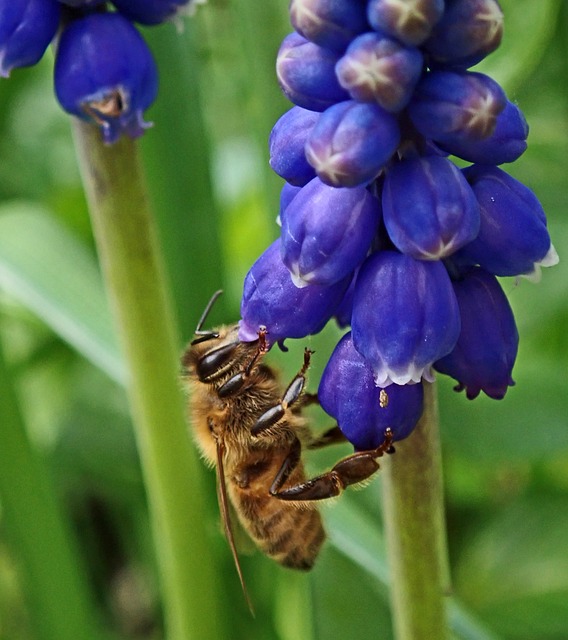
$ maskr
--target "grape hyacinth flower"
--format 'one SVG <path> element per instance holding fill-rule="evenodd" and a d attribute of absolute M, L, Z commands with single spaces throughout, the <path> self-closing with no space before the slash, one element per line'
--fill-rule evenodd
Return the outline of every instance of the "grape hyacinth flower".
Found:
<path fill-rule="evenodd" d="M 421 75 L 423 59 L 418 48 L 401 45 L 395 40 L 376 33 L 365 33 L 354 40 L 336 66 L 336 71 L 340 84 L 348 91 L 353 99 L 365 102 L 375 102 L 385 110 L 393 112 L 401 111 L 407 104 L 412 94 L 415 85 Z"/>
<path fill-rule="evenodd" d="M 460 170 L 449 159 L 437 156 L 425 156 L 405 159 L 393 165 L 386 174 L 382 195 L 383 212 L 386 229 L 393 243 L 402 253 L 424 260 L 439 260 L 451 254 L 477 237 L 480 225 L 479 205 L 471 188 Z"/>
<path fill-rule="evenodd" d="M 321 114 L 309 136 L 305 146 L 306 157 L 322 181 L 331 186 L 352 187 L 368 183 L 378 176 L 381 169 L 397 148 L 400 140 L 400 132 L 395 117 L 375 104 L 362 103 L 355 101 L 346 101 L 334 105 Z"/>
<path fill-rule="evenodd" d="M 339 2 L 329 2 L 329 0 L 291 0 L 289 8 L 291 22 L 295 30 L 307 40 L 332 51 L 342 54 L 353 39 L 359 34 L 365 32 L 368 28 L 364 4 L 358 0 L 343 0 Z"/>
<path fill-rule="evenodd" d="M 112 0 L 114 5 L 126 18 L 144 25 L 156 25 L 168 20 L 173 20 L 180 15 L 193 15 L 198 4 L 203 4 L 207 0 Z"/>
<path fill-rule="evenodd" d="M 279 83 L 284 93 L 290 101 L 299 106 L 314 111 L 322 111 L 339 101 L 347 99 L 349 95 L 340 85 L 335 73 L 335 66 L 339 58 L 335 53 L 308 41 L 297 33 L 292 33 L 285 38 L 278 53 L 276 70 Z"/>
<path fill-rule="evenodd" d="M 388 426 L 397 440 L 408 436 L 422 411 L 422 381 L 433 381 L 433 369 L 454 377 L 469 399 L 481 393 L 502 399 L 511 383 L 519 338 L 511 308 L 495 276 L 525 276 L 535 280 L 542 266 L 552 266 L 558 259 L 548 233 L 544 212 L 533 192 L 497 166 L 518 159 L 525 150 L 528 128 L 524 115 L 495 80 L 470 68 L 500 45 L 504 18 L 498 0 L 416 0 L 408 3 L 391 0 L 291 0 L 290 17 L 295 31 L 284 39 L 277 61 L 277 75 L 284 94 L 296 105 L 277 122 L 270 138 L 270 164 L 287 182 L 282 191 L 280 212 L 281 238 L 256 263 L 247 276 L 241 307 L 241 340 L 256 340 L 261 325 L 272 335 L 271 343 L 315 333 L 332 317 L 350 332 L 339 342 L 325 370 L 319 389 L 319 400 L 357 450 L 378 447 Z M 461 170 L 449 154 L 473 165 Z M 385 393 L 390 399 L 388 412 L 380 405 Z"/>
<path fill-rule="evenodd" d="M 558 256 L 551 242 L 546 225 L 546 216 L 534 193 L 527 187 L 496 166 L 473 165 L 462 171 L 470 185 L 480 206 L 481 222 L 479 233 L 472 241 L 456 254 L 455 259 L 461 263 L 477 264 L 496 276 L 524 276 L 528 278 L 539 279 L 541 266 L 554 266 L 558 261 Z"/>
<path fill-rule="evenodd" d="M 56 95 L 63 109 L 74 116 L 99 126 L 105 143 L 112 144 L 123 134 L 133 137 L 139 137 L 151 124 L 144 121 L 143 114 L 156 98 L 158 85 L 158 74 L 152 54 L 133 22 L 145 25 L 153 25 L 175 20 L 180 16 L 194 14 L 197 5 L 207 0 L 116 0 L 111 3 L 104 0 L 0 0 L 0 77 L 8 77 L 13 69 L 36 64 L 59 31 L 56 53 L 54 86 Z"/>
<path fill-rule="evenodd" d="M 351 333 L 347 333 L 339 342 L 330 358 L 323 373 L 318 390 L 318 398 L 324 410 L 337 420 L 343 433 L 354 446 L 356 450 L 366 450 L 378 447 L 383 441 L 386 428 L 390 428 L 395 440 L 401 440 L 410 434 L 422 413 L 423 407 L 423 388 L 421 384 L 399 385 L 392 385 L 386 390 L 375 384 L 373 370 L 367 361 L 354 347 Z"/>
<path fill-rule="evenodd" d="M 60 103 L 66 111 L 82 119 L 94 122 L 101 127 L 105 142 L 114 143 L 123 132 L 133 137 L 140 136 L 149 125 L 143 121 L 142 113 L 155 99 L 157 92 L 157 69 L 150 51 L 141 36 L 131 23 L 120 14 L 95 13 L 73 21 L 64 31 L 59 42 L 55 67 L 55 90 Z"/>
<path fill-rule="evenodd" d="M 319 178 L 315 178 L 300 191 L 288 206 L 282 225 L 281 253 L 283 262 L 290 272 L 295 286 L 301 288 L 311 283 L 329 285 L 339 281 L 352 274 L 357 265 L 365 258 L 377 230 L 380 218 L 380 206 L 376 198 L 363 187 L 349 189 L 328 187 Z"/>
<path fill-rule="evenodd" d="M 245 279 L 243 296 L 241 306 L 241 318 L 239 332 L 239 339 L 246 342 L 258 339 L 259 328 L 265 327 L 267 331 L 267 342 L 271 345 L 289 338 L 300 338 L 319 332 L 333 315 L 349 284 L 349 277 L 331 285 L 322 285 L 314 284 L 300 288 L 295 286 L 286 267 L 281 260 L 280 240 L 278 239 L 264 252 L 252 266 Z M 290 306 L 296 310 L 293 314 L 289 313 Z"/>
<path fill-rule="evenodd" d="M 461 331 L 457 343 L 450 353 L 433 364 L 435 369 L 456 379 L 459 383 L 457 390 L 465 389 L 468 399 L 476 398 L 482 389 L 490 398 L 499 399 L 504 397 L 508 387 L 514 384 L 511 374 L 517 353 L 518 343 L 518 335 L 512 310 L 504 293 L 495 277 L 479 267 L 472 267 L 463 274 L 453 284 L 454 290 L 458 303 L 461 321 Z"/>
<path fill-rule="evenodd" d="M 61 5 L 55 0 L 4 0 L 0 5 L 0 77 L 8 78 L 12 69 L 35 65 L 42 57 L 48 46 L 54 37 L 58 27 L 61 13 Z"/>
<path fill-rule="evenodd" d="M 358 352 L 365 357 L 373 369 L 376 385 L 384 387 L 394 383 L 398 384 L 417 383 L 423 378 L 432 382 L 431 364 L 454 348 L 460 332 L 460 321 L 458 307 L 449 276 L 441 261 L 418 260 L 405 254 L 387 250 L 376 252 L 365 260 L 358 275 L 357 284 L 354 292 L 352 322 L 353 342 Z"/>
<path fill-rule="evenodd" d="M 309 164 L 304 151 L 305 145 L 310 134 L 317 122 L 319 113 L 299 107 L 294 107 L 284 114 L 274 126 L 269 139 L 270 165 L 273 171 L 286 180 L 286 183 L 296 186 L 303 186 L 316 176 L 314 168 Z"/>

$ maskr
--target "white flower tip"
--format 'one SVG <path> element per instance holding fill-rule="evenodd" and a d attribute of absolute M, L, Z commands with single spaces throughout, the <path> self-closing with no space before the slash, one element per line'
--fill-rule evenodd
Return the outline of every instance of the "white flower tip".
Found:
<path fill-rule="evenodd" d="M 392 384 L 403 385 L 420 383 L 423 379 L 428 382 L 434 382 L 435 375 L 431 364 L 424 367 L 417 366 L 411 362 L 405 370 L 394 371 L 386 367 L 375 371 L 375 376 L 374 380 L 377 387 L 385 388 Z"/>
<path fill-rule="evenodd" d="M 309 282 L 302 278 L 299 273 L 297 264 L 295 264 L 290 271 L 290 276 L 293 283 L 295 287 L 300 289 L 304 288 L 309 285 Z"/>
<path fill-rule="evenodd" d="M 551 244 L 547 254 L 539 262 L 535 262 L 533 270 L 526 274 L 522 274 L 520 276 L 533 283 L 537 283 L 540 282 L 541 276 L 541 267 L 551 267 L 557 265 L 559 262 L 559 257 L 554 245 Z"/>
<path fill-rule="evenodd" d="M 559 262 L 559 256 L 553 244 L 551 244 L 549 249 L 547 253 L 544 257 L 539 263 L 541 267 L 549 267 L 557 265 Z"/>

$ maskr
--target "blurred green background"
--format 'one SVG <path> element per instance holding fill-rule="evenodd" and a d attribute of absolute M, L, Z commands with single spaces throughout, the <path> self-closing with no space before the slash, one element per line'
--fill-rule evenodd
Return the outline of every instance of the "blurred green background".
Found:
<path fill-rule="evenodd" d="M 144 491 L 124 389 L 125 373 L 105 299 L 68 121 L 57 105 L 52 90 L 52 58 L 48 55 L 36 68 L 18 71 L 0 83 L 0 339 L 6 364 L 0 377 L 0 639 L 25 640 L 41 637 L 41 622 L 27 560 L 35 541 L 51 535 L 52 524 L 31 518 L 24 532 L 13 526 L 12 510 L 27 496 L 27 472 L 22 474 L 18 454 L 6 459 L 2 421 L 21 413 L 43 485 L 54 489 L 63 511 L 61 526 L 75 557 L 77 573 L 103 624 L 100 638 L 162 638 L 161 605 Z M 524 112 L 530 124 L 529 149 L 508 171 L 533 189 L 547 212 L 551 236 L 562 261 L 538 283 L 502 281 L 516 314 L 521 341 L 514 377 L 517 383 L 500 403 L 481 397 L 471 402 L 452 391 L 452 380 L 439 380 L 449 545 L 454 592 L 452 623 L 456 638 L 500 638 L 514 640 L 565 640 L 568 636 L 568 276 L 568 168 L 568 9 L 561 0 L 500 0 L 507 20 L 503 47 L 478 67 L 499 80 Z M 148 181 L 183 341 L 189 340 L 201 311 L 214 289 L 226 290 L 210 318 L 211 325 L 236 321 L 243 278 L 252 262 L 279 231 L 275 223 L 281 181 L 268 168 L 267 138 L 274 121 L 289 107 L 275 82 L 274 61 L 281 39 L 289 30 L 286 0 L 210 0 L 179 35 L 170 24 L 143 31 L 158 60 L 162 83 L 158 100 L 147 116 L 155 125 L 141 141 Z M 203 470 L 211 500 L 201 523 L 210 533 L 211 551 L 227 606 L 211 613 L 230 620 L 233 638 L 378 638 L 391 639 L 386 567 L 380 521 L 380 479 L 323 509 L 331 539 L 310 576 L 292 574 L 245 547 L 241 562 L 257 612 L 254 621 L 248 613 L 218 520 L 213 472 Z M 290 345 L 290 353 L 269 356 L 289 377 L 297 370 L 305 344 L 316 350 L 310 385 L 313 390 L 339 332 L 330 326 L 319 336 Z M 312 456 L 310 469 L 323 469 L 349 450 L 341 448 Z M 328 422 L 315 410 L 313 419 L 323 427 Z M 59 603 L 61 615 L 68 615 L 66 602 Z M 45 558 L 45 571 L 57 558 Z"/>

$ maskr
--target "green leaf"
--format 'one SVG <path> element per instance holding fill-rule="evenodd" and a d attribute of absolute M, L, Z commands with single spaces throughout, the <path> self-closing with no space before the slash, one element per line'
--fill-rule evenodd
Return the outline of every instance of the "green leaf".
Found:
<path fill-rule="evenodd" d="M 12 372 L 6 364 L 0 342 L 0 422 L 2 426 L 0 441 L 0 502 L 2 509 L 2 530 L 16 553 L 29 608 L 30 620 L 34 624 L 37 640 L 74 640 L 79 637 L 87 639 L 104 638 L 96 605 L 85 572 L 71 525 L 67 519 L 47 465 L 41 453 L 31 442 L 22 419 Z"/>
<path fill-rule="evenodd" d="M 125 384 L 125 370 L 116 344 L 107 303 L 95 257 L 60 224 L 46 209 L 34 203 L 22 201 L 15 201 L 0 205 L 0 287 L 39 316 L 49 326 L 75 349 L 103 370 L 115 381 Z"/>
<path fill-rule="evenodd" d="M 500 632 L 508 637 L 520 640 L 554 640 L 565 637 L 568 624 L 568 560 L 566 553 L 566 541 L 568 537 L 568 511 L 565 497 L 539 494 L 518 500 L 508 506 L 501 505 L 495 516 L 488 521 L 484 527 L 475 531 L 462 551 L 455 568 L 455 586 L 471 606 Z"/>
<path fill-rule="evenodd" d="M 448 450 L 466 458 L 493 462 L 502 460 L 533 461 L 568 451 L 568 442 L 565 365 L 534 354 L 530 360 L 521 353 L 518 368 L 515 373 L 516 386 L 509 389 L 504 399 L 499 401 L 491 399 L 482 394 L 474 400 L 466 400 L 464 393 L 457 394 L 451 389 L 456 383 L 444 376 L 440 376 L 440 403 L 442 420 L 442 431 Z"/>
<path fill-rule="evenodd" d="M 348 496 L 344 496 L 325 513 L 331 544 L 343 555 L 348 558 L 368 576 L 373 577 L 372 585 L 377 595 L 387 604 L 390 578 L 389 579 L 388 559 L 385 554 L 382 532 L 379 528 L 379 513 L 370 513 L 359 507 Z M 448 611 L 450 627 L 456 638 L 463 640 L 497 640 L 497 636 L 489 630 L 455 597 L 448 597 Z M 352 587 L 358 595 L 361 587 Z"/>

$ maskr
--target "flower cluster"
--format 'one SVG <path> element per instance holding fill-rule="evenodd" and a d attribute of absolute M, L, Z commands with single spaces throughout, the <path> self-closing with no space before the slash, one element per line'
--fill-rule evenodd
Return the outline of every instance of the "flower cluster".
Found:
<path fill-rule="evenodd" d="M 57 97 L 64 111 L 100 126 L 105 143 L 113 143 L 124 133 L 132 137 L 138 137 L 150 124 L 144 121 L 143 113 L 153 102 L 157 94 L 158 74 L 152 54 L 133 22 L 145 25 L 154 25 L 177 18 L 183 13 L 193 13 L 197 4 L 206 0 L 113 0 L 114 11 L 110 12 L 110 4 L 102 0 L 0 0 L 0 77 L 8 77 L 13 69 L 36 64 L 42 57 L 49 44 L 56 39 L 56 51 L 54 84 Z"/>
<path fill-rule="evenodd" d="M 471 399 L 483 391 L 492 398 L 503 398 L 510 384 L 519 339 L 513 314 L 496 276 L 538 277 L 541 266 L 552 266 L 558 259 L 547 232 L 545 215 L 533 192 L 497 166 L 515 160 L 525 151 L 528 128 L 523 114 L 493 79 L 469 69 L 499 46 L 504 19 L 497 0 L 290 0 L 290 16 L 294 31 L 283 40 L 275 65 L 281 89 L 294 105 L 275 125 L 269 140 L 271 166 L 286 182 L 282 190 L 279 217 L 281 236 L 255 263 L 246 277 L 241 307 L 240 339 L 256 340 L 260 326 L 265 326 L 271 344 L 316 333 L 333 317 L 350 330 L 338 344 L 325 369 L 318 391 L 320 402 L 358 450 L 379 446 L 388 425 L 398 440 L 410 434 L 422 411 L 422 380 L 433 381 L 433 369 L 453 377 Z M 470 165 L 461 170 L 449 156 L 458 157 Z"/>

